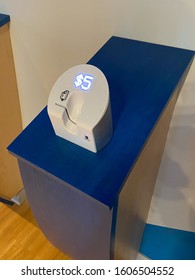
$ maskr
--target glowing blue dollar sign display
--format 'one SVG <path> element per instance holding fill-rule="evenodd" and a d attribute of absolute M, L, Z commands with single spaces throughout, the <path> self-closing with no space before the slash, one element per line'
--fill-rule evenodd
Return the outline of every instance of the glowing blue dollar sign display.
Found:
<path fill-rule="evenodd" d="M 83 78 L 83 74 L 81 74 L 77 76 L 75 82 L 74 82 L 76 87 L 80 87 L 82 85 L 84 77 Z"/>
<path fill-rule="evenodd" d="M 94 77 L 90 75 L 86 75 L 81 74 L 77 75 L 75 80 L 74 83 L 77 89 L 79 87 L 81 89 L 86 91 L 90 89 L 92 85 L 92 80 L 93 82 Z"/>

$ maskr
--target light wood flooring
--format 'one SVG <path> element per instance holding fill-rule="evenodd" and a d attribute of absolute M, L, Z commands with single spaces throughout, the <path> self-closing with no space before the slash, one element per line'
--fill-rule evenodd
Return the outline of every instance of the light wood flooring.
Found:
<path fill-rule="evenodd" d="M 57 249 L 46 239 L 36 223 L 29 206 L 26 200 L 22 205 L 18 206 L 18 205 L 9 206 L 2 203 L 0 203 L 0 260 L 65 260 L 70 259 Z"/>

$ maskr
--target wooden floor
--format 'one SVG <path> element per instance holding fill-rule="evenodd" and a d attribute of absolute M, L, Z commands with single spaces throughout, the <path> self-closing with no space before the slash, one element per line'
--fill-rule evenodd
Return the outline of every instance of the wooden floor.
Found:
<path fill-rule="evenodd" d="M 0 260 L 63 260 L 70 259 L 66 256 L 52 245 L 44 236 L 38 227 L 30 209 L 27 200 L 22 205 L 18 206 L 19 205 L 8 206 L 0 202 Z"/>

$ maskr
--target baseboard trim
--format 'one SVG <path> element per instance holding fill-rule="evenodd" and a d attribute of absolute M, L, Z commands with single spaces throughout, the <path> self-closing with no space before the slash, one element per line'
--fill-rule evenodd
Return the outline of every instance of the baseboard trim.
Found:
<path fill-rule="evenodd" d="M 8 205 L 13 206 L 14 202 L 3 198 L 1 196 L 0 198 L 0 202 Z"/>

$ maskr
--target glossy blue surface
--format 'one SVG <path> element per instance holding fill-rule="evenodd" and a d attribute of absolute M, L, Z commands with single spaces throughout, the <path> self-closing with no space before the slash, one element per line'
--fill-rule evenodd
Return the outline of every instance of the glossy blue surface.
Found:
<path fill-rule="evenodd" d="M 140 249 L 141 253 L 151 259 L 156 260 L 195 260 L 195 232 L 191 232 L 187 231 L 159 226 L 150 224 L 146 224 L 142 242 Z"/>
<path fill-rule="evenodd" d="M 4 25 L 10 21 L 10 16 L 9 15 L 1 14 L 0 15 L 0 27 Z"/>
<path fill-rule="evenodd" d="M 17 156 L 26 160 L 47 172 L 52 174 L 110 207 L 112 207 L 116 201 L 119 193 L 127 177 L 154 127 L 184 72 L 194 56 L 194 52 L 186 50 L 158 45 L 127 39 L 112 37 L 94 56 L 89 63 L 98 67 L 106 75 L 110 89 L 110 95 L 114 129 L 114 133 L 110 142 L 106 147 L 96 154 L 84 149 L 56 136 L 54 132 L 48 116 L 46 107 L 36 118 L 8 148 L 13 153 Z"/>

